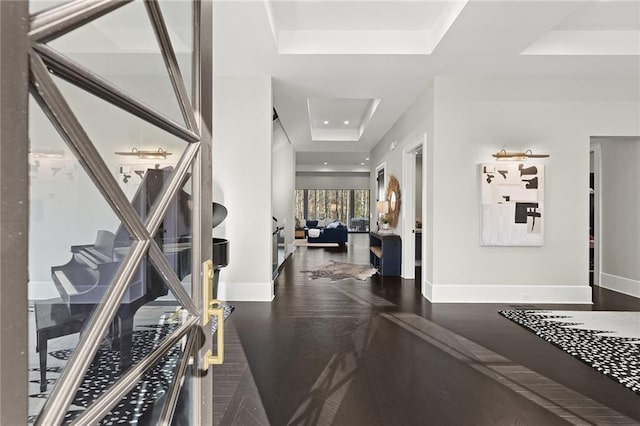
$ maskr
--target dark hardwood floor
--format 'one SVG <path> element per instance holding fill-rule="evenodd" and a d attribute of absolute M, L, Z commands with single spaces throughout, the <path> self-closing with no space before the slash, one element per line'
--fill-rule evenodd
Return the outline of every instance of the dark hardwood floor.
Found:
<path fill-rule="evenodd" d="M 472 304 L 432 304 L 422 297 L 416 280 L 374 276 L 366 281 L 348 280 L 330 284 L 327 279 L 311 280 L 302 271 L 332 260 L 368 264 L 368 239 L 366 234 L 351 234 L 347 251 L 305 247 L 299 249 L 289 258 L 276 282 L 276 299 L 271 303 L 236 302 L 236 311 L 227 322 L 227 350 L 225 364 L 214 368 L 214 402 L 216 423 L 224 425 L 316 425 L 545 425 L 568 424 L 640 424 L 640 396 L 622 386 L 498 314 L 499 309 L 519 308 L 524 305 Z M 585 310 L 640 310 L 640 300 L 597 288 L 595 305 L 534 305 L 538 308 Z"/>

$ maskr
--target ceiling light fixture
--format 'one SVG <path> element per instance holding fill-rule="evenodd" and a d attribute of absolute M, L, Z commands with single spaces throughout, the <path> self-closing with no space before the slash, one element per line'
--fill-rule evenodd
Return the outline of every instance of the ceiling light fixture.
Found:
<path fill-rule="evenodd" d="M 323 124 L 327 125 L 328 123 L 329 125 L 329 121 L 325 120 L 324 122 L 323 120 Z"/>
<path fill-rule="evenodd" d="M 329 163 L 325 162 L 322 164 L 326 165 Z"/>
<path fill-rule="evenodd" d="M 345 125 L 348 125 L 349 123 L 348 119 L 347 121 L 346 119 L 344 122 Z"/>
<path fill-rule="evenodd" d="M 129 156 L 135 156 L 139 159 L 166 159 L 167 155 L 172 155 L 172 153 L 166 151 L 162 148 L 158 148 L 158 151 L 146 150 L 139 150 L 135 147 L 129 152 L 114 152 L 118 155 Z"/>
<path fill-rule="evenodd" d="M 361 165 L 365 165 L 364 161 L 363 163 L 362 161 Z"/>
<path fill-rule="evenodd" d="M 549 154 L 533 154 L 531 150 L 527 150 L 523 152 L 508 152 L 503 149 L 498 152 L 491 155 L 499 160 L 524 160 L 528 158 L 546 158 L 550 156 Z"/>
<path fill-rule="evenodd" d="M 369 161 L 370 160 L 368 156 L 366 159 L 365 157 L 365 161 Z"/>

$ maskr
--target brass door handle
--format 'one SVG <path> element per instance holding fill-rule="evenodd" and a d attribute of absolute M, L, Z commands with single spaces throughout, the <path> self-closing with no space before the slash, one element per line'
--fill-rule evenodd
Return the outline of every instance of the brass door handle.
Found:
<path fill-rule="evenodd" d="M 207 260 L 203 265 L 203 298 L 204 306 L 202 318 L 203 320 L 202 325 L 206 326 L 214 315 L 217 319 L 217 354 L 213 355 L 211 349 L 205 353 L 203 361 L 204 369 L 208 369 L 212 365 L 218 365 L 223 363 L 224 359 L 224 311 L 222 302 L 213 298 L 213 292 L 214 270 L 212 260 Z"/>
<path fill-rule="evenodd" d="M 224 310 L 220 301 L 216 300 L 213 300 L 211 305 L 207 308 L 208 314 L 217 318 L 217 354 L 213 355 L 211 350 L 207 351 L 204 357 L 204 368 L 207 369 L 212 365 L 221 365 L 224 361 Z M 214 303 L 218 305 L 217 307 L 213 307 Z"/>

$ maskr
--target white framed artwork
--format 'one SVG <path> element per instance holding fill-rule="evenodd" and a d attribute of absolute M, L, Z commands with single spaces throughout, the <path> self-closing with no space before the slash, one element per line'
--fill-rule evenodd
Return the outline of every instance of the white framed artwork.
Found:
<path fill-rule="evenodd" d="M 519 163 L 480 164 L 482 219 L 481 246 L 542 246 L 544 241 L 544 165 Z"/>

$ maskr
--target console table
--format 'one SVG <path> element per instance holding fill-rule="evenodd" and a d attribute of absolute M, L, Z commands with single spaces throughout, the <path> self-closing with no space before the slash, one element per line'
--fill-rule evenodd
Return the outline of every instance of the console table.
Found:
<path fill-rule="evenodd" d="M 370 232 L 370 263 L 373 267 L 377 268 L 381 276 L 401 276 L 401 267 L 402 247 L 400 235 Z"/>

